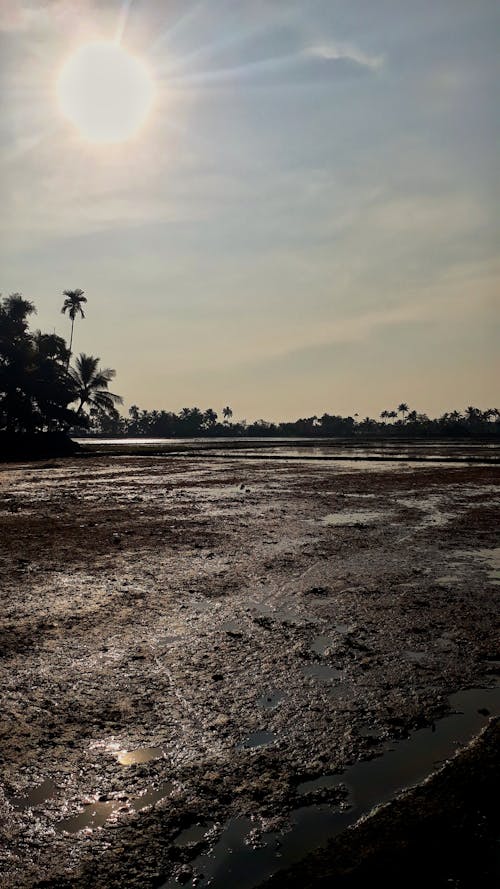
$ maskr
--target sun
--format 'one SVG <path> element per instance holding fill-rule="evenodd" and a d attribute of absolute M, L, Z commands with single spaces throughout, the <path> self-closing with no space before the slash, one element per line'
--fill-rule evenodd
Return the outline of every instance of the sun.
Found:
<path fill-rule="evenodd" d="M 126 141 L 135 135 L 145 122 L 153 106 L 155 95 L 155 85 L 152 75 L 143 61 L 125 50 L 119 44 L 107 42 L 94 42 L 83 45 L 70 56 L 63 65 L 57 81 L 57 92 L 60 109 L 69 121 L 77 127 L 83 137 L 92 143 L 117 143 Z"/>

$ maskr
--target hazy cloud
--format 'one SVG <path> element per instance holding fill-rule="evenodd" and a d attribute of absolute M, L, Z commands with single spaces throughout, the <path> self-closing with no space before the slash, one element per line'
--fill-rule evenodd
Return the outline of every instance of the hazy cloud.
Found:
<path fill-rule="evenodd" d="M 9 32 L 24 31 L 29 29 L 32 25 L 37 16 L 36 10 L 29 6 L 24 5 L 14 0 L 0 0 L 0 31 Z"/>
<path fill-rule="evenodd" d="M 361 66 L 374 70 L 380 69 L 384 63 L 384 55 L 370 55 L 364 52 L 358 47 L 352 44 L 329 42 L 308 47 L 304 49 L 303 55 L 311 58 L 320 59 L 326 61 L 349 61 Z"/>

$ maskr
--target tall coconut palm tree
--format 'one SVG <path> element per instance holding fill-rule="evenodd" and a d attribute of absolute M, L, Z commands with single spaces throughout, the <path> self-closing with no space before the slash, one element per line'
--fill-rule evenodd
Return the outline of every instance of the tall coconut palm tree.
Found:
<path fill-rule="evenodd" d="M 82 415 L 84 407 L 93 408 L 107 415 L 117 415 L 116 405 L 123 402 L 122 398 L 108 390 L 108 385 L 114 377 L 116 372 L 110 368 L 99 369 L 99 358 L 81 353 L 76 360 L 75 365 L 70 371 L 70 376 L 73 382 L 75 394 L 74 401 L 79 402 L 77 410 L 77 417 Z"/>
<path fill-rule="evenodd" d="M 74 290 L 66 290 L 62 292 L 65 298 L 61 311 L 62 314 L 68 313 L 71 323 L 71 331 L 69 348 L 68 363 L 67 367 L 69 368 L 69 362 L 72 350 L 73 332 L 75 319 L 79 313 L 83 319 L 85 315 L 81 304 L 87 303 L 87 299 L 84 295 L 84 291 L 78 288 Z"/>
<path fill-rule="evenodd" d="M 233 415 L 233 413 L 232 409 L 228 406 L 225 406 L 222 411 L 224 419 L 227 423 L 230 420 Z"/>
<path fill-rule="evenodd" d="M 403 416 L 403 423 L 405 420 L 405 416 L 408 412 L 409 409 L 407 404 L 406 403 L 402 403 L 398 405 L 397 412 L 397 413 L 401 413 Z"/>

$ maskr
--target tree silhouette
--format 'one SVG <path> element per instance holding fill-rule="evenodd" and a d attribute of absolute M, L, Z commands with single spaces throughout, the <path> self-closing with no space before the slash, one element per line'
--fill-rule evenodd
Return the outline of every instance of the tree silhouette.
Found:
<path fill-rule="evenodd" d="M 385 422 L 389 416 L 389 412 L 387 410 L 383 410 L 380 414 L 381 419 L 383 419 L 385 424 Z"/>
<path fill-rule="evenodd" d="M 66 290 L 62 292 L 65 298 L 61 311 L 64 315 L 67 311 L 71 322 L 71 331 L 69 347 L 69 351 L 67 367 L 69 368 L 69 362 L 72 351 L 73 332 L 75 319 L 79 313 L 83 319 L 85 316 L 82 306 L 82 304 L 87 302 L 87 298 L 84 295 L 84 291 L 78 288 L 74 290 Z"/>
<path fill-rule="evenodd" d="M 213 430 L 217 422 L 217 413 L 213 409 L 209 408 L 203 414 L 203 427 L 207 430 Z"/>
<path fill-rule="evenodd" d="M 408 412 L 409 409 L 407 404 L 406 403 L 402 403 L 398 406 L 397 410 L 397 414 L 401 413 L 403 416 L 403 423 L 405 420 L 405 416 Z"/>
<path fill-rule="evenodd" d="M 75 363 L 75 367 L 70 370 L 70 376 L 73 382 L 74 390 L 74 401 L 78 401 L 77 416 L 82 416 L 84 407 L 93 408 L 105 415 L 117 416 L 116 405 L 123 402 L 122 398 L 108 390 L 108 385 L 114 377 L 116 372 L 110 368 L 99 369 L 99 358 L 81 353 Z"/>
<path fill-rule="evenodd" d="M 33 333 L 29 332 L 29 316 L 36 312 L 34 305 L 17 293 L 0 300 L 0 429 L 10 433 L 31 433 L 44 430 L 51 431 L 61 430 L 77 423 L 76 413 L 67 407 L 74 399 L 74 392 L 66 370 L 68 353 L 64 340 L 54 334 Z"/>
<path fill-rule="evenodd" d="M 227 407 L 224 407 L 222 413 L 225 421 L 228 422 L 232 418 L 233 414 L 232 410 L 229 406 L 225 406 Z"/>

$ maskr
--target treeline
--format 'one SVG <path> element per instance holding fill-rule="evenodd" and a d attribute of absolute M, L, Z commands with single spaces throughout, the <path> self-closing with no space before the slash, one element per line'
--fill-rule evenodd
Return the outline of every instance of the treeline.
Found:
<path fill-rule="evenodd" d="M 314 416 L 287 422 L 276 423 L 260 420 L 248 424 L 245 420 L 232 421 L 233 412 L 228 406 L 223 409 L 220 416 L 212 409 L 184 408 L 178 413 L 162 410 L 141 410 L 136 404 L 130 408 L 128 417 L 103 415 L 91 421 L 91 432 L 96 435 L 142 437 L 188 438 L 217 436 L 280 437 L 345 437 L 366 435 L 388 438 L 430 436 L 456 437 L 483 436 L 500 436 L 500 411 L 494 408 L 484 411 L 470 405 L 464 412 L 454 410 L 434 419 L 410 409 L 402 403 L 396 410 L 384 410 L 378 419 L 354 416 L 343 417 L 339 415 L 325 413 L 320 417 Z"/>
<path fill-rule="evenodd" d="M 85 430 L 106 417 L 116 424 L 119 420 L 117 406 L 123 399 L 108 390 L 108 385 L 115 375 L 114 369 L 100 369 L 99 358 L 81 353 L 70 367 L 71 350 L 61 336 L 30 329 L 30 319 L 37 313 L 34 304 L 16 293 L 0 299 L 0 432 L 5 440 L 7 436 L 34 435 L 40 433 L 66 433 L 74 429 Z M 71 342 L 75 317 L 79 313 L 83 316 L 81 303 L 86 301 L 81 290 L 64 291 L 65 299 L 62 312 L 68 311 L 71 322 Z"/>
<path fill-rule="evenodd" d="M 462 412 L 455 410 L 433 419 L 414 410 L 403 402 L 394 409 L 383 410 L 377 419 L 357 415 L 345 417 L 329 413 L 278 423 L 260 420 L 248 424 L 245 420 L 234 421 L 232 408 L 226 405 L 219 416 L 212 408 L 185 407 L 178 413 L 162 410 L 143 410 L 133 404 L 126 418 L 120 414 L 117 407 L 122 401 L 121 397 L 109 391 L 109 384 L 115 376 L 115 370 L 100 367 L 99 358 L 81 353 L 72 361 L 72 347 L 75 319 L 84 317 L 83 306 L 87 301 L 81 289 L 64 291 L 63 313 L 67 313 L 71 323 L 70 344 L 58 335 L 30 329 L 30 322 L 36 311 L 34 304 L 17 293 L 0 299 L 0 436 L 23 436 L 49 432 L 82 435 L 183 438 L 219 436 L 278 437 L 343 437 L 360 436 L 396 438 L 426 436 L 478 436 L 491 437 L 500 436 L 500 410 L 493 408 L 484 411 L 470 405 Z"/>

